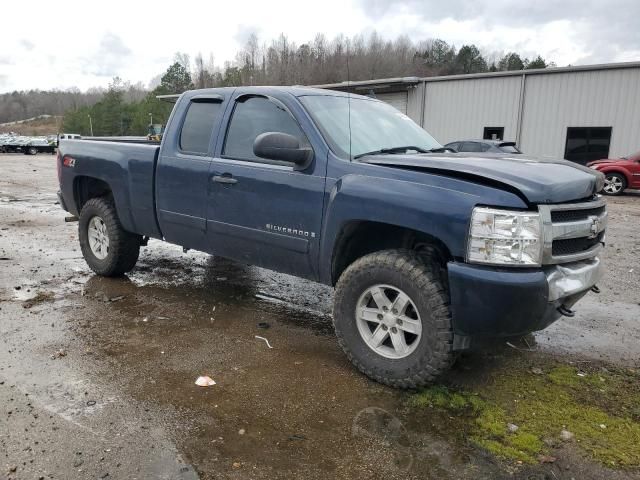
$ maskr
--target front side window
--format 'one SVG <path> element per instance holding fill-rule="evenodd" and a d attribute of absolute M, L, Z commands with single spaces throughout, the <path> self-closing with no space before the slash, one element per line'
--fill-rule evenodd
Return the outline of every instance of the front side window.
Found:
<path fill-rule="evenodd" d="M 198 154 L 207 154 L 215 123 L 221 111 L 222 102 L 217 101 L 215 102 L 207 101 L 190 102 L 180 135 L 180 149 L 186 152 Z"/>
<path fill-rule="evenodd" d="M 256 137 L 263 133 L 270 132 L 277 132 L 289 134 L 298 138 L 301 146 L 308 146 L 308 142 L 297 122 L 286 108 L 276 102 L 264 97 L 248 97 L 237 101 L 228 129 L 223 152 L 223 156 L 238 159 L 265 162 L 265 160 L 256 156 L 253 151 L 253 145 Z"/>
<path fill-rule="evenodd" d="M 389 105 L 377 100 L 356 97 L 321 95 L 300 96 L 301 101 L 321 131 L 334 152 L 345 158 L 353 158 L 368 152 L 407 146 L 411 146 L 426 150 L 442 147 L 435 139 L 408 117 Z"/>

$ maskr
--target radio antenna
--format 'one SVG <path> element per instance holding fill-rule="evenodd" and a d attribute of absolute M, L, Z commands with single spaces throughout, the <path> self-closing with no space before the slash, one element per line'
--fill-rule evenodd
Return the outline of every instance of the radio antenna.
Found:
<path fill-rule="evenodd" d="M 351 122 L 351 106 L 350 102 L 351 98 L 350 85 L 351 87 L 350 80 L 350 68 L 349 64 L 350 48 L 349 49 L 350 44 L 350 40 L 351 39 L 347 38 L 346 52 L 347 52 L 346 64 L 347 72 L 347 87 L 348 109 L 348 117 L 349 139 L 349 160 L 352 161 L 352 145 Z"/>

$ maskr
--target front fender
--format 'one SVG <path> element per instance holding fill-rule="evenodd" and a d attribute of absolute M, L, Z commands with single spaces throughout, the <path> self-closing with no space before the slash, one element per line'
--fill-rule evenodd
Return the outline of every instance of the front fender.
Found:
<path fill-rule="evenodd" d="M 463 259 L 465 254 L 470 215 L 476 205 L 502 206 L 508 208 L 527 208 L 526 204 L 516 195 L 491 187 L 472 184 L 473 188 L 465 189 L 456 189 L 396 179 L 372 177 L 359 175 L 348 175 L 339 179 L 328 190 L 321 241 L 320 262 L 320 276 L 323 282 L 330 283 L 333 253 L 341 231 L 349 223 L 355 221 L 371 221 L 410 229 L 424 233 L 436 238 L 444 244 L 455 259 Z M 454 181 L 455 186 L 459 186 L 462 182 Z"/>

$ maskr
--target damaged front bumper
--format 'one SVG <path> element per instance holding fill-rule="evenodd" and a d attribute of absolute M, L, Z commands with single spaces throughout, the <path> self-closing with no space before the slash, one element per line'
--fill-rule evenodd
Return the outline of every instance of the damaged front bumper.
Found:
<path fill-rule="evenodd" d="M 486 267 L 457 262 L 449 262 L 448 269 L 453 326 L 456 337 L 453 345 L 463 349 L 468 343 L 464 338 L 479 337 L 513 336 L 522 335 L 545 328 L 563 315 L 571 312 L 570 308 L 591 289 L 595 286 L 602 276 L 603 268 L 602 260 L 597 256 L 591 259 L 560 265 L 556 265 L 533 269 L 514 269 Z"/>
<path fill-rule="evenodd" d="M 576 294 L 585 292 L 592 288 L 601 279 L 604 272 L 602 261 L 599 257 L 595 257 L 587 260 L 564 265 L 556 265 L 545 269 L 545 272 L 549 289 L 549 296 L 548 300 L 551 302 L 562 299 L 574 298 Z M 566 307 L 571 306 L 565 302 Z"/>

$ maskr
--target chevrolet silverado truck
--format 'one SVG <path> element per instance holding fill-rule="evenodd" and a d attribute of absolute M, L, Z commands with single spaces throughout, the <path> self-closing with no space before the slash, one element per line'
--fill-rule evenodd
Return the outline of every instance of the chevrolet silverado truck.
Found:
<path fill-rule="evenodd" d="M 475 338 L 516 336 L 543 329 L 563 315 L 572 316 L 574 304 L 595 286 L 603 270 L 599 254 L 605 242 L 606 204 L 596 193 L 603 187 L 603 176 L 596 171 L 564 161 L 538 160 L 521 155 L 498 156 L 449 153 L 428 133 L 393 107 L 372 98 L 318 89 L 290 87 L 241 87 L 199 90 L 182 93 L 174 107 L 160 145 L 149 142 L 61 140 L 57 160 L 60 206 L 79 221 L 79 240 L 84 259 L 95 273 L 106 276 L 122 275 L 135 267 L 141 245 L 151 238 L 335 286 L 333 319 L 338 342 L 355 366 L 371 378 L 394 387 L 413 388 L 432 382 L 449 369 L 459 351 L 469 348 Z"/>

